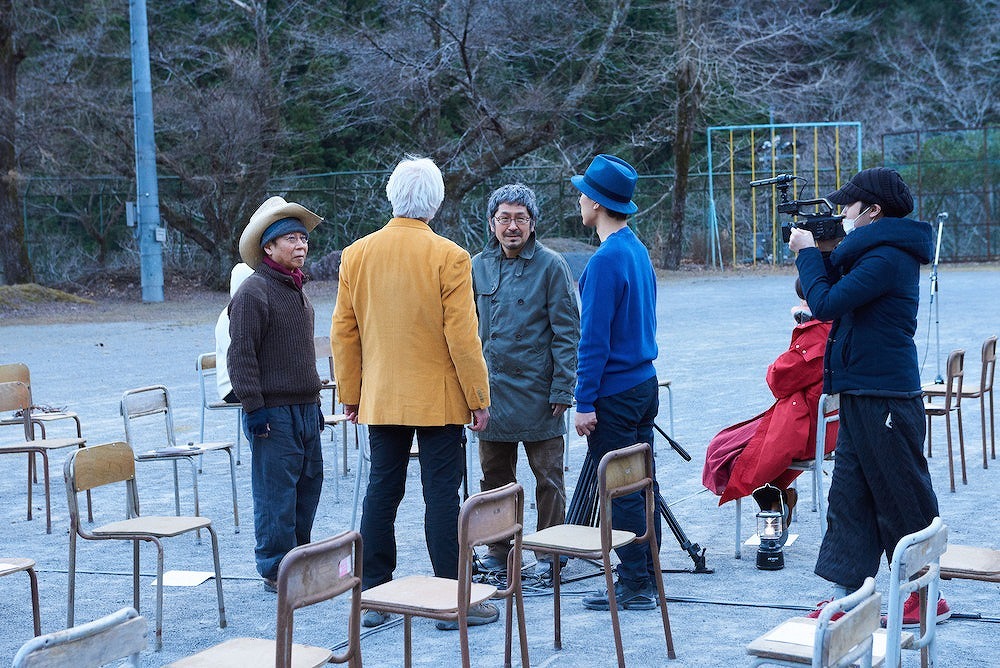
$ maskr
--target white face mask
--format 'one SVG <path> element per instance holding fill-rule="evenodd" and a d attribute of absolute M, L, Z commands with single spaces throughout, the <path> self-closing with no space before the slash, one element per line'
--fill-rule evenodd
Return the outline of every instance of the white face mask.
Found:
<path fill-rule="evenodd" d="M 850 234 L 855 228 L 856 221 L 866 212 L 872 207 L 870 206 L 861 211 L 855 218 L 849 219 L 845 218 L 842 222 L 842 224 L 845 234 Z"/>

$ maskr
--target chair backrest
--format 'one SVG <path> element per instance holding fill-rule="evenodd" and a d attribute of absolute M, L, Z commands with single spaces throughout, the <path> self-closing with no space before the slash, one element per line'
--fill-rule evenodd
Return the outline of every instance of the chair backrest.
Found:
<path fill-rule="evenodd" d="M 157 385 L 127 390 L 123 394 L 120 409 L 124 422 L 126 440 L 133 449 L 137 447 L 135 428 L 133 421 L 139 418 L 160 415 L 164 417 L 167 442 L 168 447 L 176 446 L 171 407 L 167 388 L 162 385 Z"/>
<path fill-rule="evenodd" d="M 329 373 L 328 378 L 323 378 L 323 374 L 321 374 L 321 379 L 325 385 L 334 382 L 334 364 L 332 354 L 330 336 L 314 336 L 314 342 L 315 353 L 318 367 L 325 359 L 327 363 L 327 368 L 322 369 L 323 373 Z"/>
<path fill-rule="evenodd" d="M 886 631 L 886 667 L 899 665 L 903 602 L 910 593 L 926 587 L 929 615 L 936 615 L 936 610 L 940 578 L 940 558 L 947 549 L 948 527 L 936 516 L 928 527 L 902 537 L 895 547 L 891 561 L 888 608 Z M 932 654 L 936 623 L 929 623 L 924 635 L 914 641 L 912 648 L 917 649 L 930 646 Z"/>
<path fill-rule="evenodd" d="M 63 668 L 70 666 L 77 668 L 95 668 L 128 657 L 132 666 L 139 666 L 139 653 L 146 648 L 146 621 L 135 609 L 128 607 L 94 621 L 70 628 L 38 636 L 28 641 L 22 646 L 13 659 L 13 668 Z"/>
<path fill-rule="evenodd" d="M 198 356 L 196 363 L 196 369 L 198 373 L 199 383 L 199 389 L 202 405 L 207 408 L 209 403 L 206 387 L 206 378 L 215 378 L 216 372 L 216 355 L 213 351 L 212 353 L 203 353 Z"/>
<path fill-rule="evenodd" d="M 21 381 L 5 381 L 0 383 L 0 412 L 13 411 L 22 411 L 29 412 L 31 404 L 31 395 L 29 386 L 25 383 Z"/>
<path fill-rule="evenodd" d="M 15 382 L 22 382 L 30 387 L 30 373 L 26 364 L 22 363 L 11 363 L 9 364 L 0 365 L 0 383 Z"/>
<path fill-rule="evenodd" d="M 980 392 L 989 392 L 992 390 L 995 372 L 997 336 L 993 335 L 985 340 L 982 346 L 981 355 L 982 365 L 980 387 Z"/>
<path fill-rule="evenodd" d="M 869 576 L 864 582 L 861 588 L 849 595 L 832 601 L 824 607 L 817 622 L 814 638 L 812 667 L 823 668 L 830 666 L 853 665 L 863 656 L 871 656 L 873 645 L 873 635 L 880 625 L 881 594 L 875 591 L 875 580 Z M 841 612 L 845 613 L 834 624 L 830 621 L 833 615 Z"/>
<path fill-rule="evenodd" d="M 945 410 L 948 410 L 960 408 L 964 371 L 964 357 L 965 351 L 962 349 L 956 349 L 949 354 L 946 365 L 946 372 L 945 403 L 944 401 Z"/>
<path fill-rule="evenodd" d="M 345 653 L 334 657 L 333 662 L 342 663 L 353 657 L 360 659 L 360 612 L 362 565 L 362 545 L 360 533 L 348 531 L 333 537 L 299 546 L 288 552 L 279 565 L 278 578 L 276 657 L 276 668 L 287 668 L 291 666 L 291 659 L 294 610 L 333 598 L 347 591 L 352 591 L 348 646 Z"/>
<path fill-rule="evenodd" d="M 79 532 L 81 528 L 78 497 L 78 493 L 106 485 L 122 482 L 126 482 L 127 504 L 127 512 L 130 517 L 138 514 L 137 488 L 135 482 L 135 463 L 133 449 L 125 442 L 114 442 L 75 449 L 67 458 L 64 465 L 64 479 L 71 524 L 70 532 Z"/>
<path fill-rule="evenodd" d="M 611 501 L 615 498 L 641 490 L 647 490 L 645 497 L 647 524 L 647 532 L 635 540 L 640 542 L 648 538 L 653 524 L 653 486 L 652 473 L 653 469 L 651 449 L 648 444 L 641 443 L 608 452 L 603 456 L 598 466 L 599 515 L 602 533 L 606 532 L 609 540 L 612 526 L 611 517 Z"/>
<path fill-rule="evenodd" d="M 825 457 L 827 448 L 829 425 L 835 423 L 839 423 L 839 411 L 840 407 L 839 394 L 828 395 L 823 393 L 818 401 L 817 432 L 815 460 L 820 461 Z"/>
<path fill-rule="evenodd" d="M 471 551 L 475 546 L 500 542 L 512 538 L 519 541 L 523 528 L 523 516 L 524 496 L 523 487 L 517 483 L 509 483 L 502 487 L 472 495 L 464 502 L 459 515 L 459 539 L 460 549 L 464 548 Z"/>
<path fill-rule="evenodd" d="M 19 381 L 0 382 L 0 412 L 13 411 L 20 411 L 24 434 L 24 441 L 34 440 L 31 418 L 31 408 L 32 402 L 30 388 L 25 382 Z M 22 365 L 9 365 L 13 366 L 24 366 Z M 17 424 L 13 422 L 9 424 Z"/>

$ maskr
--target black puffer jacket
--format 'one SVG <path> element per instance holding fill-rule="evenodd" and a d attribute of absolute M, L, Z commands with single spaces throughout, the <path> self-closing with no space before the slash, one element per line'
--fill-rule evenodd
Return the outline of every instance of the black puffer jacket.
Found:
<path fill-rule="evenodd" d="M 796 262 L 807 301 L 816 319 L 834 321 L 827 346 L 824 374 L 824 392 L 897 397 L 919 396 L 921 392 L 916 347 L 913 339 L 917 324 L 920 265 L 929 263 L 932 250 L 932 228 L 928 223 L 907 219 L 882 218 L 866 226 L 855 229 L 833 252 L 826 263 L 818 249 L 810 248 L 801 250 Z"/>

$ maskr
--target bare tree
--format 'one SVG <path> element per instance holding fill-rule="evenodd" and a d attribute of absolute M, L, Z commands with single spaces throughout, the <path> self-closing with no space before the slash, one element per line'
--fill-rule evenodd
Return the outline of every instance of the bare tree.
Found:
<path fill-rule="evenodd" d="M 845 32 L 863 29 L 866 21 L 847 13 L 834 13 L 825 2 L 804 2 L 793 5 L 750 4 L 736 0 L 709 3 L 704 0 L 675 0 L 676 40 L 672 45 L 666 32 L 655 37 L 663 41 L 663 51 L 675 54 L 672 66 L 652 75 L 651 89 L 672 83 L 676 92 L 672 118 L 665 113 L 651 118 L 642 129 L 644 133 L 671 135 L 675 176 L 669 225 L 657 235 L 654 253 L 663 267 L 673 269 L 680 265 L 687 203 L 687 189 L 695 132 L 708 126 L 706 119 L 724 117 L 731 123 L 759 122 L 771 115 L 795 122 L 830 117 L 858 78 L 858 67 L 837 59 Z"/>
<path fill-rule="evenodd" d="M 561 4 L 557 12 L 550 4 L 527 0 L 462 0 L 457 2 L 408 0 L 388 6 L 378 5 L 376 14 L 324 13 L 324 17 L 338 26 L 331 36 L 314 36 L 313 50 L 343 64 L 328 85 L 348 98 L 336 119 L 344 125 L 365 127 L 372 144 L 381 143 L 375 157 L 386 162 L 397 159 L 401 149 L 433 156 L 445 172 L 447 198 L 438 218 L 446 223 L 457 221 L 463 197 L 479 184 L 525 156 L 559 141 L 587 111 L 594 97 L 609 92 L 632 1 L 624 0 L 596 4 L 573 0 Z"/>
<path fill-rule="evenodd" d="M 906 37 L 892 39 L 877 33 L 872 39 L 874 59 L 884 70 L 876 85 L 885 98 L 879 96 L 877 107 L 872 108 L 871 122 L 879 132 L 928 126 L 973 128 L 997 122 L 1000 117 L 1000 3 L 996 0 L 955 2 L 950 11 L 963 14 L 961 36 L 957 39 L 946 31 L 943 22 L 933 26 L 907 25 Z"/>
<path fill-rule="evenodd" d="M 18 68 L 25 55 L 19 43 L 16 29 L 13 3 L 9 0 L 0 0 L 0 281 L 12 284 L 32 282 L 34 277 L 25 242 L 18 197 L 19 177 L 16 142 L 17 76 Z"/>

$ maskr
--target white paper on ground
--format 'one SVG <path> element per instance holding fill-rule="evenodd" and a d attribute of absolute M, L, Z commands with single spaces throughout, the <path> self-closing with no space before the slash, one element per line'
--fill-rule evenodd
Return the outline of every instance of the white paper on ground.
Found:
<path fill-rule="evenodd" d="M 213 572 L 175 570 L 170 570 L 163 573 L 163 582 L 164 586 L 197 586 L 214 576 Z M 156 586 L 158 580 L 154 578 L 152 582 L 152 586 Z"/>

